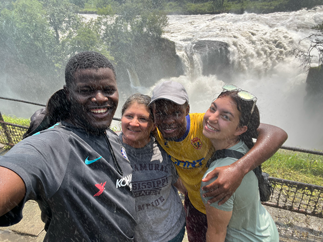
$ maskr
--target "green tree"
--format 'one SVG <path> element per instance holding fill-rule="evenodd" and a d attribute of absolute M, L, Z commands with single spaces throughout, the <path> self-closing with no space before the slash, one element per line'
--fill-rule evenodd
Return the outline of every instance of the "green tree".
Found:
<path fill-rule="evenodd" d="M 77 52 L 88 50 L 96 50 L 108 56 L 107 48 L 98 36 L 99 32 L 96 25 L 92 23 L 86 23 L 82 19 L 75 11 L 75 6 L 66 0 L 17 0 L 5 5 L 1 5 L 0 22 L 0 53 L 2 57 L 2 63 L 0 66 L 0 72 L 6 75 L 6 81 L 11 90 L 22 97 L 28 94 L 39 100 L 46 100 L 51 93 L 62 85 L 65 65 L 68 58 Z"/>
<path fill-rule="evenodd" d="M 18 0 L 5 8 L 1 10 L 0 21 L 2 24 L 0 27 L 0 35 L 2 47 L 8 51 L 22 63 L 44 74 L 62 73 L 61 69 L 65 66 L 68 56 L 75 54 L 76 51 L 93 49 L 108 53 L 106 48 L 98 38 L 97 27 L 92 23 L 86 23 L 76 12 L 77 8 L 67 0 Z M 70 48 L 72 44 L 75 48 Z"/>
<path fill-rule="evenodd" d="M 56 51 L 56 45 L 53 31 L 47 23 L 46 12 L 42 7 L 41 3 L 36 0 L 20 0 L 13 3 L 12 4 L 9 9 L 7 8 L 2 9 L 0 17 L 1 24 L 0 29 L 1 47 L 5 49 L 10 54 L 16 57 L 21 62 L 36 69 L 40 66 L 45 66 L 47 67 L 53 65 L 51 57 Z"/>
<path fill-rule="evenodd" d="M 101 27 L 93 20 L 87 22 L 82 22 L 80 27 L 74 32 L 70 32 L 69 35 L 64 36 L 61 43 L 68 54 L 73 55 L 79 52 L 86 51 L 94 51 L 99 52 L 104 55 L 109 59 L 113 61 L 114 59 L 110 54 L 105 44 L 100 35 L 100 31 Z"/>
<path fill-rule="evenodd" d="M 60 42 L 60 35 L 64 35 L 68 32 L 78 27 L 80 20 L 77 14 L 76 15 L 76 10 L 75 5 L 71 4 L 68 0 L 41 0 L 42 3 L 43 1 L 43 6 L 46 11 L 47 19 L 49 24 L 53 29 L 55 33 L 55 38 L 57 43 L 59 44 Z"/>
<path fill-rule="evenodd" d="M 70 0 L 71 3 L 76 5 L 77 6 L 81 8 L 84 8 L 86 1 L 87 0 Z"/>
<path fill-rule="evenodd" d="M 102 53 L 124 69 L 134 69 L 134 63 L 139 63 L 143 56 L 158 49 L 163 29 L 167 24 L 167 16 L 156 10 L 154 0 L 125 0 L 124 4 L 119 6 L 115 1 L 110 0 L 103 10 L 104 15 L 99 16 L 96 20 L 86 22 L 76 13 L 77 7 L 66 0 L 17 0 L 1 4 L 0 25 L 0 53 L 4 60 L 4 64 L 0 65 L 1 71 L 16 80 L 24 79 L 25 91 L 48 97 L 47 89 L 51 90 L 43 80 L 51 80 L 50 85 L 59 85 L 56 83 L 62 83 L 65 64 L 69 56 L 81 51 L 93 50 Z M 9 64 L 13 68 L 8 68 Z M 29 81 L 33 84 L 28 85 Z"/>
<path fill-rule="evenodd" d="M 212 0 L 215 11 L 216 10 L 222 9 L 224 4 L 224 0 Z"/>
<path fill-rule="evenodd" d="M 109 15 L 105 15 L 98 18 L 98 22 L 99 26 L 107 26 L 103 29 L 102 38 L 109 47 L 110 52 L 114 56 L 117 63 L 123 62 L 127 67 L 131 68 L 136 61 L 148 50 L 145 48 L 155 42 L 158 43 L 156 40 L 160 39 L 163 32 L 163 28 L 167 25 L 167 16 L 164 14 L 154 9 L 153 1 L 147 0 L 127 0 L 126 4 L 121 5 L 119 9 L 117 10 L 118 14 L 113 16 Z"/>

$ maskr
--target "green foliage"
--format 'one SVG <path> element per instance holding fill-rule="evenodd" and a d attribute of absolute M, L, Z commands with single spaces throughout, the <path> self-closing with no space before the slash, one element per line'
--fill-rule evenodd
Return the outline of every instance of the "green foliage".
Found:
<path fill-rule="evenodd" d="M 104 55 L 108 58 L 113 61 L 113 57 L 109 53 L 105 44 L 101 38 L 100 33 L 101 28 L 96 22 L 92 20 L 92 21 L 80 23 L 76 31 L 70 31 L 68 35 L 64 36 L 62 39 L 62 46 L 66 51 L 69 55 L 73 55 L 79 52 L 86 51 L 95 51 L 100 53 Z"/>
<path fill-rule="evenodd" d="M 213 1 L 213 5 L 215 9 L 221 9 L 222 8 L 224 4 L 224 0 L 213 0 L 212 3 Z"/>
<path fill-rule="evenodd" d="M 182 13 L 183 11 L 183 9 L 180 3 L 176 2 L 168 2 L 165 6 L 165 12 L 169 13 L 178 14 Z"/>
<path fill-rule="evenodd" d="M 106 5 L 105 7 L 99 8 L 98 9 L 97 14 L 100 15 L 113 15 L 115 13 L 111 5 Z"/>
<path fill-rule="evenodd" d="M 88 4 L 90 3 L 85 3 L 84 10 L 83 8 L 82 12 L 91 12 L 95 13 L 97 12 L 97 8 L 95 4 L 94 3 Z"/>
<path fill-rule="evenodd" d="M 162 37 L 163 29 L 167 24 L 167 16 L 153 8 L 153 4 L 151 0 L 136 0 L 132 1 L 128 0 L 117 9 L 118 14 L 113 16 L 107 15 L 102 16 L 97 19 L 97 25 L 106 27 L 102 31 L 102 35 L 101 37 L 108 46 L 111 53 L 115 58 L 116 63 L 123 63 L 127 68 L 131 68 L 136 61 L 140 61 L 140 56 L 147 52 L 146 47 L 151 45 L 158 44 L 158 39 Z"/>
<path fill-rule="evenodd" d="M 77 6 L 81 8 L 84 8 L 86 0 L 70 0 L 71 3 L 76 5 Z"/>
<path fill-rule="evenodd" d="M 64 69 L 68 58 L 78 52 L 91 50 L 99 52 L 106 56 L 116 64 L 120 64 L 122 69 L 133 69 L 133 63 L 139 63 L 144 55 L 158 48 L 163 30 L 167 23 L 167 16 L 155 8 L 162 7 L 163 1 L 145 0 L 124 0 L 120 1 L 106 0 L 92 0 L 84 4 L 85 7 L 93 6 L 95 10 L 99 7 L 100 16 L 95 20 L 87 22 L 77 12 L 79 8 L 68 0 L 17 0 L 13 2 L 1 2 L 0 27 L 0 54 L 7 65 L 0 65 L 0 71 L 7 76 L 6 80 L 11 91 L 22 98 L 30 98 L 30 94 L 38 101 L 45 102 L 52 93 L 47 93 L 61 87 L 64 81 Z M 44 80 L 51 80 L 51 82 L 44 82 Z"/>
<path fill-rule="evenodd" d="M 208 2 L 206 3 L 195 3 L 197 4 L 191 3 L 187 3 L 186 6 L 186 12 L 189 14 L 198 14 L 202 12 L 203 13 L 209 14 L 214 12 L 214 7 L 213 2 Z"/>
<path fill-rule="evenodd" d="M 77 8 L 67 0 L 18 0 L 9 7 L 2 9 L 0 17 L 0 22 L 3 23 L 0 27 L 0 35 L 2 46 L 0 46 L 16 58 L 23 64 L 30 67 L 33 71 L 38 71 L 41 75 L 46 76 L 50 74 L 59 77 L 62 72 L 68 57 L 79 51 L 94 50 L 102 53 L 108 55 L 107 48 L 100 39 L 96 25 L 91 22 L 86 24 L 76 12 Z"/>
<path fill-rule="evenodd" d="M 91 5 L 95 7 L 99 7 L 99 13 L 103 16 L 96 21 L 85 22 L 76 14 L 77 8 L 67 0 L 18 0 L 11 5 L 12 9 L 4 8 L 1 12 L 0 21 L 5 24 L 0 25 L 1 43 L 9 43 L 2 47 L 11 50 L 13 56 L 18 56 L 23 63 L 37 69 L 61 73 L 68 57 L 80 51 L 92 50 L 97 51 L 113 59 L 109 52 L 108 48 L 111 48 L 112 55 L 117 56 L 119 60 L 130 61 L 135 54 L 132 46 L 144 41 L 143 45 L 150 41 L 160 38 L 163 30 L 167 23 L 167 16 L 155 10 L 157 1 L 149 0 L 127 0 L 121 7 L 117 2 L 110 0 L 98 0 L 89 2 L 84 5 L 88 6 Z M 116 10 L 118 14 L 112 22 L 111 17 Z M 44 63 L 48 63 L 45 69 Z M 158 4 L 163 3 L 160 0 Z"/>
<path fill-rule="evenodd" d="M 30 120 L 29 119 L 19 118 L 15 116 L 9 115 L 11 116 L 6 115 L 2 115 L 3 118 L 5 122 L 6 122 L 19 125 L 27 127 L 29 127 L 30 123 Z"/>
<path fill-rule="evenodd" d="M 262 13 L 266 13 L 282 11 L 294 11 L 298 10 L 302 8 L 311 8 L 315 6 L 323 4 L 323 0 L 308 0 L 304 1 L 298 0 L 183 0 L 179 1 L 166 1 L 166 4 L 164 4 L 164 10 L 169 14 L 174 14 L 178 13 L 185 14 L 213 14 L 226 12 L 237 13 L 249 12 Z"/>
<path fill-rule="evenodd" d="M 263 171 L 267 172 L 270 176 L 284 179 L 297 181 L 305 183 L 314 184 L 321 186 L 323 186 L 323 156 L 317 155 L 280 150 L 275 155 L 262 164 Z"/>
<path fill-rule="evenodd" d="M 1 47 L 6 49 L 11 54 L 17 57 L 20 62 L 32 67 L 34 69 L 41 71 L 40 66 L 47 68 L 53 65 L 52 56 L 56 50 L 56 45 L 53 31 L 48 24 L 46 17 L 46 11 L 42 8 L 42 4 L 36 0 L 19 0 L 11 4 L 12 10 L 6 8 L 2 9 L 0 16 L 0 36 L 2 45 Z"/>

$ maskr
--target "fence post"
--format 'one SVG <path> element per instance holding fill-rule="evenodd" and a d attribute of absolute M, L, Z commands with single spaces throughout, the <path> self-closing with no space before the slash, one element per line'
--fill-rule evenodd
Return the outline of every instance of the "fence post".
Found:
<path fill-rule="evenodd" d="M 3 129 L 8 141 L 8 145 L 13 146 L 14 146 L 14 143 L 12 139 L 9 131 L 5 123 L 4 124 L 4 120 L 0 111 L 0 121 L 2 125 Z"/>

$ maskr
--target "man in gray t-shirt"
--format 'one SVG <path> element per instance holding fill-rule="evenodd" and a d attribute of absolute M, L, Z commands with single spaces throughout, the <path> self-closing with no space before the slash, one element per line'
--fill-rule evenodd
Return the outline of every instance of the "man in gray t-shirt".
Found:
<path fill-rule="evenodd" d="M 37 201 L 41 209 L 47 235 L 43 241 L 134 241 L 135 213 L 135 204 L 130 187 L 132 169 L 118 138 L 113 132 L 108 129 L 118 104 L 118 93 L 114 69 L 111 63 L 101 54 L 94 52 L 82 52 L 72 57 L 66 66 L 65 75 L 66 86 L 58 92 L 63 93 L 56 109 L 47 108 L 45 119 L 51 125 L 53 120 L 60 122 L 53 126 L 28 137 L 18 144 L 4 156 L 0 157 L 0 226 L 7 226 L 19 222 L 22 217 L 22 210 L 25 202 L 31 199 Z"/>

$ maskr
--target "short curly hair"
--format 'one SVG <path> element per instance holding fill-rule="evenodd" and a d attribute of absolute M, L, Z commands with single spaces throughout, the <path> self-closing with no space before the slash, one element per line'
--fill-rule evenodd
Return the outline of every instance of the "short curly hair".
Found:
<path fill-rule="evenodd" d="M 122 107 L 121 114 L 123 117 L 124 112 L 134 103 L 142 104 L 145 105 L 150 114 L 150 118 L 154 121 L 153 116 L 153 112 L 151 104 L 150 106 L 149 104 L 151 100 L 150 96 L 138 93 L 136 93 L 132 95 L 127 99 Z"/>
<path fill-rule="evenodd" d="M 66 66 L 65 71 L 65 81 L 67 86 L 69 86 L 75 81 L 75 77 L 74 76 L 76 71 L 80 69 L 91 69 L 108 68 L 112 70 L 116 79 L 116 73 L 114 68 L 111 62 L 103 55 L 97 52 L 91 51 L 87 51 L 85 52 L 81 52 L 70 58 Z"/>

